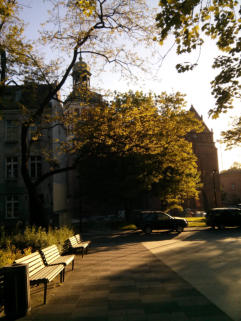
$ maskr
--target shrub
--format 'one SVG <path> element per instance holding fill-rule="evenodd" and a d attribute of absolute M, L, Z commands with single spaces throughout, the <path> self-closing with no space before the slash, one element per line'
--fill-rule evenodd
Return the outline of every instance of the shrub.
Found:
<path fill-rule="evenodd" d="M 57 245 L 60 251 L 62 251 L 63 244 L 66 239 L 74 234 L 73 230 L 67 227 L 55 228 L 49 228 L 48 232 L 44 228 L 32 226 L 34 227 L 27 227 L 22 233 L 18 232 L 17 234 L 7 235 L 4 229 L 1 226 L 0 247 L 0 267 L 5 265 L 12 264 L 14 260 L 35 251 L 53 244 Z"/>
<path fill-rule="evenodd" d="M 22 251 L 18 249 L 16 249 L 16 247 L 12 245 L 12 246 L 9 247 L 5 249 L 0 249 L 0 267 L 1 267 L 12 264 L 15 260 L 25 255 L 31 254 L 32 250 L 31 248 L 27 248 Z"/>
<path fill-rule="evenodd" d="M 67 227 L 62 227 L 58 229 L 56 228 L 51 228 L 47 231 L 43 228 L 41 227 L 37 228 L 35 226 L 31 227 L 27 227 L 22 234 L 20 233 L 17 234 L 12 236 L 12 238 L 11 242 L 19 249 L 23 249 L 27 247 L 30 247 L 35 251 L 53 244 L 55 244 L 60 248 L 60 250 L 63 245 L 65 240 L 70 236 L 74 234 L 73 230 Z"/>

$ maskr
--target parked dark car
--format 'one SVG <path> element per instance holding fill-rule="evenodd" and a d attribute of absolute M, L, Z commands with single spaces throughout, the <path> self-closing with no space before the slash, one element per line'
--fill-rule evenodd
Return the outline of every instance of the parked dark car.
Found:
<path fill-rule="evenodd" d="M 153 229 L 154 230 L 167 230 L 176 231 L 180 234 L 188 224 L 186 220 L 187 219 L 173 217 L 161 211 L 139 211 L 135 213 L 134 218 L 134 222 L 137 227 L 137 228 L 141 229 L 146 233 L 151 233 Z"/>
<path fill-rule="evenodd" d="M 240 226 L 241 228 L 241 209 L 237 208 L 213 208 L 207 212 L 206 219 L 206 224 L 211 227 L 215 229 L 217 226 L 219 229 L 223 229 L 226 227 L 231 227 Z"/>

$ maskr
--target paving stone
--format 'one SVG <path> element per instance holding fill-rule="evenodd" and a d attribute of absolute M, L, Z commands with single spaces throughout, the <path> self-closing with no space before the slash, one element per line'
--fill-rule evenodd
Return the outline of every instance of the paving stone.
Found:
<path fill-rule="evenodd" d="M 140 241 L 135 241 L 131 237 L 112 237 L 101 238 L 102 243 L 94 242 L 89 254 L 82 259 L 80 255 L 77 255 L 74 271 L 67 271 L 65 283 L 60 286 L 56 283 L 48 288 L 47 306 L 42 305 L 43 288 L 31 289 L 33 304 L 31 313 L 25 317 L 18 320 L 25 321 L 110 321 L 231 321 L 230 318 L 198 291 L 185 281 L 142 245 Z"/>
<path fill-rule="evenodd" d="M 166 313 L 152 313 L 147 315 L 147 320 L 150 321 L 172 321 L 171 318 L 170 314 Z M 176 321 L 178 321 L 177 319 Z"/>
<path fill-rule="evenodd" d="M 170 316 L 170 320 L 173 321 L 187 321 L 191 320 L 187 317 L 187 315 L 181 312 L 173 312 L 175 313 L 171 313 Z"/>

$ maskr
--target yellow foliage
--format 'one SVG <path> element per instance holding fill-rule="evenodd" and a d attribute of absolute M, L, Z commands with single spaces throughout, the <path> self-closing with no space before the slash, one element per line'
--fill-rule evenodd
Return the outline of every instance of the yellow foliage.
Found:
<path fill-rule="evenodd" d="M 83 108 L 78 118 L 74 115 L 69 114 L 67 122 L 72 124 L 73 132 L 73 140 L 68 140 L 68 151 L 77 154 L 83 155 L 84 158 L 108 159 L 111 155 L 119 159 L 131 159 L 135 157 L 145 164 L 144 168 L 138 177 L 138 181 L 143 183 L 146 189 L 151 190 L 153 184 L 166 184 L 172 186 L 171 191 L 163 190 L 163 196 L 169 202 L 174 202 L 174 200 L 183 199 L 187 193 L 197 198 L 199 183 L 199 176 L 196 163 L 196 159 L 192 151 L 192 145 L 185 139 L 185 135 L 192 130 L 201 131 L 202 127 L 197 119 L 190 113 L 184 111 L 185 101 L 183 96 L 179 93 L 169 95 L 164 92 L 159 97 L 154 97 L 150 94 L 145 96 L 142 92 L 118 94 L 113 101 L 108 105 L 97 106 L 90 108 Z M 169 180 L 173 180 L 176 175 L 179 181 L 178 185 L 175 180 L 169 183 Z M 175 185 L 175 192 L 172 190 Z"/>

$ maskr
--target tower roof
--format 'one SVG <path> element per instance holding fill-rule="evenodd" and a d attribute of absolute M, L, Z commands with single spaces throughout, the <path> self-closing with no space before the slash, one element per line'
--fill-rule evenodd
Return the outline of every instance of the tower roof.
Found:
<path fill-rule="evenodd" d="M 211 132 L 205 123 L 202 116 L 200 116 L 198 112 L 196 110 L 193 105 L 191 105 L 190 110 L 190 111 L 194 113 L 195 117 L 200 121 L 201 121 L 204 127 L 203 133 L 204 132 Z"/>
<path fill-rule="evenodd" d="M 79 73 L 81 74 L 86 73 L 90 76 L 91 75 L 90 70 L 90 69 L 87 63 L 83 61 L 81 54 L 80 53 L 79 60 L 79 61 L 75 63 L 73 69 L 73 73 Z"/>

